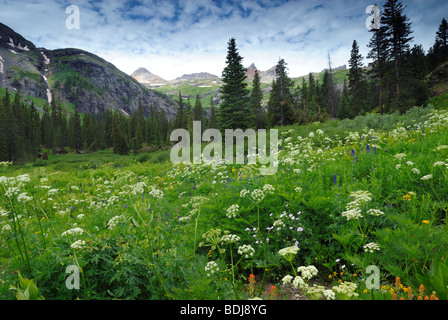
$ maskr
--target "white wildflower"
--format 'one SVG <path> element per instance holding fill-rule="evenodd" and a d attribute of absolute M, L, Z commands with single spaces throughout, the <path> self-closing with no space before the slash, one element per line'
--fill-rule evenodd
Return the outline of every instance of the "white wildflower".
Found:
<path fill-rule="evenodd" d="M 84 249 L 85 247 L 85 241 L 81 240 L 79 240 L 75 241 L 75 242 L 71 244 L 71 248 L 76 249 Z"/>
<path fill-rule="evenodd" d="M 357 208 L 355 208 L 346 211 L 342 213 L 342 217 L 343 216 L 347 218 L 347 220 L 356 219 L 362 218 L 361 210 Z"/>
<path fill-rule="evenodd" d="M 292 284 L 295 288 L 303 288 L 305 286 L 305 282 L 303 278 L 299 276 L 296 276 L 293 281 Z"/>
<path fill-rule="evenodd" d="M 263 191 L 259 189 L 255 189 L 251 194 L 252 199 L 255 203 L 259 203 L 263 200 L 265 195 Z"/>
<path fill-rule="evenodd" d="M 287 284 L 291 283 L 291 282 L 293 279 L 294 278 L 290 275 L 288 275 L 282 278 L 282 282 L 284 285 Z"/>
<path fill-rule="evenodd" d="M 370 209 L 366 212 L 369 214 L 375 216 L 383 215 L 385 213 L 377 209 Z"/>
<path fill-rule="evenodd" d="M 275 189 L 272 185 L 268 184 L 265 184 L 263 187 L 263 191 L 268 194 L 273 194 L 275 190 Z"/>
<path fill-rule="evenodd" d="M 224 235 L 221 239 L 221 243 L 236 243 L 240 241 L 240 237 L 236 235 L 232 234 L 226 234 L 228 235 Z"/>
<path fill-rule="evenodd" d="M 84 230 L 78 227 L 75 228 L 71 229 L 70 229 L 62 233 L 62 236 L 71 235 L 80 235 L 84 233 Z"/>
<path fill-rule="evenodd" d="M 209 276 L 209 277 L 216 272 L 219 271 L 219 268 L 216 262 L 212 261 L 209 261 L 205 267 L 205 271 L 207 272 L 207 276 Z"/>
<path fill-rule="evenodd" d="M 239 205 L 238 204 L 234 204 L 228 208 L 227 211 L 226 215 L 228 218 L 232 218 L 236 217 L 237 214 L 239 209 Z"/>
<path fill-rule="evenodd" d="M 246 189 L 244 189 L 240 191 L 240 197 L 244 197 L 248 194 L 250 194 L 250 191 Z"/>
<path fill-rule="evenodd" d="M 297 271 L 302 273 L 301 274 L 302 278 L 307 281 L 311 279 L 314 276 L 318 274 L 318 271 L 316 267 L 312 265 L 310 265 L 306 267 L 305 266 L 301 266 L 297 268 Z"/>
<path fill-rule="evenodd" d="M 28 202 L 32 200 L 32 197 L 28 196 L 26 192 L 19 194 L 17 198 L 18 201 L 21 202 Z"/>
<path fill-rule="evenodd" d="M 368 243 L 364 246 L 363 247 L 365 252 L 368 252 L 373 253 L 375 250 L 378 251 L 380 250 L 379 246 L 375 242 L 372 242 Z"/>
<path fill-rule="evenodd" d="M 238 253 L 246 258 L 249 258 L 253 256 L 255 252 L 255 250 L 252 246 L 248 245 L 243 245 L 238 248 Z"/>

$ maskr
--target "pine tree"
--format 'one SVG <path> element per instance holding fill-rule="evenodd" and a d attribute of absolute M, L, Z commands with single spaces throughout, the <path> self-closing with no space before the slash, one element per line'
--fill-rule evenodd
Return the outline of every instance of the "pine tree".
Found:
<path fill-rule="evenodd" d="M 378 89 L 378 103 L 379 113 L 383 115 L 383 92 L 386 72 L 387 48 L 387 44 L 385 32 L 386 32 L 385 28 L 386 27 L 382 26 L 378 29 L 372 29 L 372 36 L 368 46 L 370 50 L 367 56 L 367 58 L 374 60 L 374 66 L 371 72 L 376 80 L 377 85 Z"/>
<path fill-rule="evenodd" d="M 193 120 L 196 121 L 200 121 L 201 123 L 201 127 L 202 129 L 203 111 L 202 104 L 198 93 L 196 96 L 195 104 L 193 110 Z"/>
<path fill-rule="evenodd" d="M 266 127 L 266 113 L 262 106 L 262 102 L 263 94 L 261 90 L 260 81 L 260 77 L 258 72 L 256 69 L 253 81 L 253 88 L 250 95 L 250 106 L 254 115 L 255 123 L 255 128 L 262 129 Z"/>
<path fill-rule="evenodd" d="M 348 89 L 346 80 L 344 79 L 343 89 L 339 105 L 338 113 L 337 114 L 337 118 L 340 119 L 352 118 L 353 115 L 350 104 L 350 100 L 349 89 Z"/>
<path fill-rule="evenodd" d="M 402 70 L 403 62 L 405 54 L 410 48 L 410 43 L 414 37 L 409 36 L 412 33 L 411 28 L 411 24 L 408 18 L 403 13 L 403 5 L 397 0 L 388 0 L 383 6 L 384 10 L 380 20 L 381 24 L 385 31 L 384 33 L 386 42 L 387 43 L 386 50 L 388 60 L 393 63 L 395 90 L 395 97 L 398 98 L 400 93 L 400 83 L 402 79 L 400 77 Z"/>
<path fill-rule="evenodd" d="M 70 118 L 71 122 L 72 140 L 72 148 L 74 148 L 76 152 L 78 152 L 82 149 L 83 143 L 81 120 L 80 115 L 76 109 L 75 109 L 74 113 Z"/>
<path fill-rule="evenodd" d="M 273 81 L 268 104 L 268 115 L 267 115 L 270 126 L 283 125 L 291 124 L 293 119 L 292 113 L 293 111 L 293 96 L 291 92 L 293 84 L 287 73 L 286 64 L 285 60 L 280 58 L 275 69 L 276 77 Z"/>
<path fill-rule="evenodd" d="M 132 118 L 132 125 L 131 130 L 132 128 L 132 134 L 131 132 L 132 137 L 133 147 L 134 153 L 137 153 L 139 149 L 141 149 L 142 145 L 144 141 L 145 131 L 144 133 L 145 128 L 144 117 L 144 111 L 140 101 L 137 110 L 133 113 Z"/>
<path fill-rule="evenodd" d="M 439 43 L 441 47 L 446 48 L 448 45 L 448 24 L 445 18 L 443 18 L 438 30 L 436 33 L 436 43 Z"/>
<path fill-rule="evenodd" d="M 364 73 L 362 69 L 363 65 L 362 61 L 363 59 L 362 55 L 359 52 L 359 47 L 356 40 L 354 40 L 352 45 L 351 56 L 349 63 L 349 73 L 348 77 L 349 81 L 348 86 L 349 93 L 352 98 L 352 107 L 355 114 L 359 114 L 364 107 L 365 99 L 366 82 L 364 77 Z"/>
<path fill-rule="evenodd" d="M 21 101 L 20 98 L 19 93 L 16 93 L 13 102 L 10 106 L 9 111 L 7 115 L 8 127 L 8 150 L 10 161 L 14 161 L 19 159 L 23 159 L 24 155 L 24 149 L 23 132 L 22 121 L 23 117 Z"/>
<path fill-rule="evenodd" d="M 216 115 L 217 113 L 216 107 L 213 100 L 213 97 L 210 97 L 210 111 L 209 128 L 211 128 L 216 129 L 217 123 Z"/>
<path fill-rule="evenodd" d="M 174 127 L 175 129 L 184 127 L 184 105 L 182 96 L 181 91 L 179 91 L 178 108 L 174 122 Z"/>
<path fill-rule="evenodd" d="M 448 60 L 448 24 L 445 18 L 443 18 L 438 30 L 436 33 L 436 37 L 434 46 L 429 50 L 428 57 L 430 61 L 431 65 L 431 71 L 435 69 L 438 65 Z"/>
<path fill-rule="evenodd" d="M 243 130 L 254 126 L 254 118 L 250 108 L 249 92 L 247 88 L 245 69 L 242 64 L 242 58 L 238 52 L 235 39 L 231 38 L 228 43 L 228 51 L 226 59 L 226 64 L 227 64 L 222 73 L 222 78 L 223 84 L 221 88 L 221 95 L 222 102 L 219 109 L 218 116 L 218 125 L 221 130 L 228 129 L 235 129 L 239 128 Z"/>
<path fill-rule="evenodd" d="M 6 92 L 0 102 L 0 161 L 9 161 L 8 148 L 8 137 L 7 130 L 8 126 L 7 119 L 7 111 L 9 108 L 9 92 L 6 88 Z"/>
<path fill-rule="evenodd" d="M 41 133 L 42 145 L 47 149 L 51 148 L 53 144 L 53 128 L 51 120 L 51 114 L 48 105 L 44 105 L 43 110 L 43 115 L 41 121 Z"/>

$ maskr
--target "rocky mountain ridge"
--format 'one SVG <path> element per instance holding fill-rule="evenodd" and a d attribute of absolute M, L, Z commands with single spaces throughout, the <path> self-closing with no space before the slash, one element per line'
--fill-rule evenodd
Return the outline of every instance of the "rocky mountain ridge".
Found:
<path fill-rule="evenodd" d="M 75 106 L 79 112 L 100 113 L 112 109 L 127 115 L 133 114 L 140 102 L 147 113 L 151 105 L 156 108 L 164 111 L 169 119 L 174 117 L 177 109 L 177 103 L 166 96 L 162 95 L 147 88 L 130 76 L 121 71 L 112 64 L 101 58 L 89 52 L 80 49 L 70 48 L 51 50 L 43 48 L 38 48 L 31 42 L 5 25 L 0 23 L 0 86 L 22 94 L 47 100 L 49 103 L 54 96 L 63 102 L 68 102 Z"/>

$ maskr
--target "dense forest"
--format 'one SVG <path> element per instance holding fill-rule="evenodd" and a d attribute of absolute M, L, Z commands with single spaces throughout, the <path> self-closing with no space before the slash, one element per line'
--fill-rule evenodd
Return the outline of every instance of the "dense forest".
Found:
<path fill-rule="evenodd" d="M 209 106 L 203 106 L 198 95 L 193 103 L 179 92 L 178 109 L 175 119 L 169 121 L 165 114 L 155 106 L 147 106 L 150 111 L 145 114 L 142 104 L 130 117 L 111 110 L 103 114 L 79 114 L 76 110 L 72 113 L 63 112 L 62 103 L 55 96 L 49 105 L 38 111 L 34 105 L 24 102 L 19 93 L 15 94 L 6 91 L 0 102 L 0 161 L 21 161 L 34 160 L 45 149 L 59 154 L 69 148 L 76 152 L 90 152 L 106 148 L 113 148 L 114 152 L 124 155 L 130 152 L 150 152 L 170 145 L 169 136 L 172 129 L 181 128 L 192 130 L 192 121 L 201 121 L 203 130 L 207 128 L 231 129 L 268 128 L 296 123 L 303 124 L 331 119 L 345 119 L 368 113 L 403 113 L 416 105 L 424 105 L 430 95 L 426 77 L 435 68 L 448 60 L 448 23 L 444 18 L 435 34 L 435 43 L 426 53 L 422 45 L 413 44 L 412 24 L 404 13 L 405 8 L 398 0 L 388 0 L 383 6 L 379 29 L 370 30 L 369 54 L 365 58 L 359 52 L 358 41 L 353 41 L 349 62 L 349 73 L 342 89 L 338 89 L 334 81 L 330 64 L 321 83 L 311 74 L 296 85 L 288 75 L 287 63 L 281 58 L 276 65 L 276 77 L 272 84 L 267 107 L 262 105 L 262 95 L 259 76 L 256 72 L 250 91 L 240 55 L 234 38 L 229 40 L 225 67 L 222 74 L 221 103 L 216 107 L 211 97 Z M 372 60 L 368 68 L 364 67 L 364 58 Z"/>

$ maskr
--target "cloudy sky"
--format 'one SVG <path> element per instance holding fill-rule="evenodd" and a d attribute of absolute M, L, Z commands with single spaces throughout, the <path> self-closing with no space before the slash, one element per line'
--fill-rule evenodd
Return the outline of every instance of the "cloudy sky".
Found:
<path fill-rule="evenodd" d="M 106 0 L 102 1 L 80 0 L 0 0 L 0 22 L 4 23 L 38 46 L 53 49 L 69 47 L 84 49 L 100 56 L 130 75 L 137 67 L 143 67 L 169 81 L 186 73 L 207 72 L 220 76 L 224 67 L 228 40 L 234 36 L 245 67 L 253 63 L 262 71 L 275 65 L 280 57 L 288 64 L 290 77 L 294 77 L 320 71 L 328 66 L 328 51 L 331 56 L 333 68 L 348 63 L 352 41 L 357 39 L 362 55 L 366 56 L 370 35 L 366 27 L 366 7 L 375 4 L 375 0 L 310 0 L 306 1 L 298 0 L 242 0 L 238 1 L 212 0 L 138 0 L 128 1 Z M 407 7 L 404 12 L 412 22 L 414 44 L 422 44 L 426 51 L 434 42 L 435 34 L 443 17 L 448 18 L 448 0 L 402 0 Z M 71 5 L 77 6 L 79 10 L 79 29 L 68 29 L 66 23 L 73 11 L 66 13 L 66 8 Z M 377 4 L 382 8 L 383 0 Z"/>

